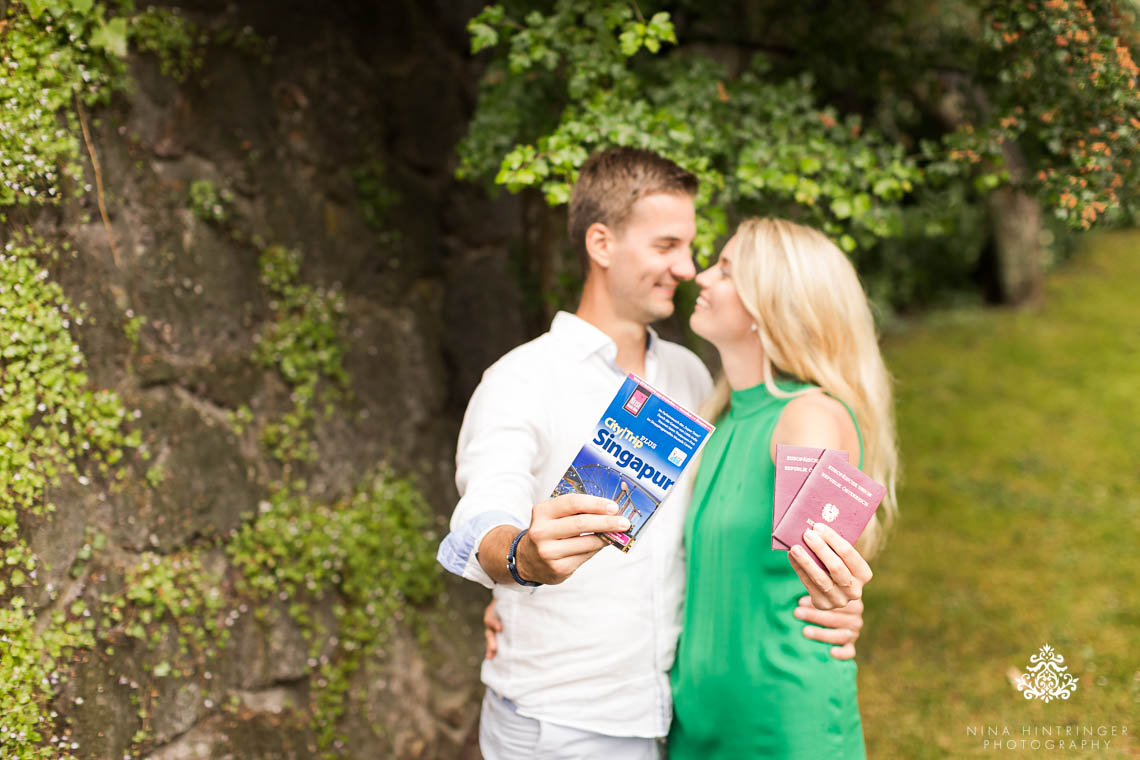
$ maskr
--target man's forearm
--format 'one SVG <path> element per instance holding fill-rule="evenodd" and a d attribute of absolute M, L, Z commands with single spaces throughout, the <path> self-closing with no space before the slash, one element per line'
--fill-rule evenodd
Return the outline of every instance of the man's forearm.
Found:
<path fill-rule="evenodd" d="M 484 570 L 496 583 L 517 585 L 507 568 L 507 554 L 511 543 L 522 528 L 510 525 L 501 525 L 486 532 L 477 550 L 477 559 Z M 522 567 L 517 567 L 521 575 L 523 571 Z M 527 578 L 524 573 L 522 577 Z"/>
<path fill-rule="evenodd" d="M 579 566 L 607 545 L 596 533 L 626 531 L 630 526 L 629 519 L 617 514 L 618 506 L 611 500 L 580 494 L 564 494 L 547 500 L 534 506 L 528 532 L 519 542 L 516 551 L 516 571 L 523 580 L 552 585 L 561 583 L 571 576 Z M 497 583 L 517 585 L 507 567 L 506 558 L 511 544 L 522 528 L 502 523 L 486 531 L 477 549 L 477 559 L 484 573 Z"/>

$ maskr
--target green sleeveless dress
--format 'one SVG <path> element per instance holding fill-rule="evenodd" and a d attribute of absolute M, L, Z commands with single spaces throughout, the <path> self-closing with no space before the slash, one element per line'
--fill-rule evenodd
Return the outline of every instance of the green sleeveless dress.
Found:
<path fill-rule="evenodd" d="M 769 758 L 773 760 L 849 760 L 866 758 L 856 690 L 855 661 L 838 661 L 829 654 L 832 645 L 805 638 L 793 611 L 806 590 L 789 563 L 787 552 L 771 550 L 774 468 L 769 451 L 774 428 L 789 399 L 776 398 L 762 385 L 732 393 L 730 406 L 702 454 L 685 528 L 687 587 L 683 627 L 671 676 L 675 712 L 669 739 L 669 760 Z M 781 390 L 794 391 L 813 386 L 784 379 L 777 384 Z"/>

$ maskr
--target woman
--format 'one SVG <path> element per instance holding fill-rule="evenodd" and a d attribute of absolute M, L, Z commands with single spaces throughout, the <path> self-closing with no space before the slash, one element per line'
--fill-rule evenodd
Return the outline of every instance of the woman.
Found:
<path fill-rule="evenodd" d="M 765 757 L 846 760 L 865 756 L 856 692 L 856 664 L 831 658 L 827 646 L 803 637 L 793 614 L 806 585 L 816 606 L 825 609 L 857 596 L 871 575 L 863 556 L 873 556 L 897 510 L 893 487 L 897 463 L 888 376 L 879 351 L 867 299 L 847 258 L 821 233 L 786 221 L 767 219 L 745 221 L 725 247 L 717 264 L 696 277 L 702 291 L 689 324 L 719 350 L 724 372 L 715 395 L 702 411 L 719 426 L 703 451 L 686 525 L 687 589 L 683 627 L 672 674 L 674 718 L 668 744 L 670 760 Z M 854 549 L 828 527 L 804 533 L 804 543 L 819 555 L 831 572 L 825 574 L 798 545 L 786 555 L 771 548 L 775 450 L 779 443 L 847 450 L 851 462 L 888 487 L 886 499 Z"/>

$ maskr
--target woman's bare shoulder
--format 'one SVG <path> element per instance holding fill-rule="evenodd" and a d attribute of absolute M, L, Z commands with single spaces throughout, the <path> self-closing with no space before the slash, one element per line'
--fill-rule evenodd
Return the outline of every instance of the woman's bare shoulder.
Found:
<path fill-rule="evenodd" d="M 851 451 L 854 444 L 854 459 L 858 453 L 858 438 L 854 424 L 845 406 L 838 400 L 820 391 L 814 391 L 799 396 L 788 403 L 782 412 L 772 436 L 772 452 L 774 456 L 775 444 L 783 444 L 840 449 Z"/>

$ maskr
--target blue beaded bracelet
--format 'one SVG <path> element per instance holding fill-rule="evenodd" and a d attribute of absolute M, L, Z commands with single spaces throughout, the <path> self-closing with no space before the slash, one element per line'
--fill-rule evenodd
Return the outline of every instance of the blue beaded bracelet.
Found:
<path fill-rule="evenodd" d="M 507 566 L 510 573 L 514 580 L 520 585 L 530 587 L 535 587 L 544 585 L 538 582 L 528 581 L 523 579 L 518 572 L 516 564 L 516 553 L 518 544 L 521 539 L 528 531 L 528 529 L 524 529 L 516 535 L 511 544 L 507 556 Z"/>

